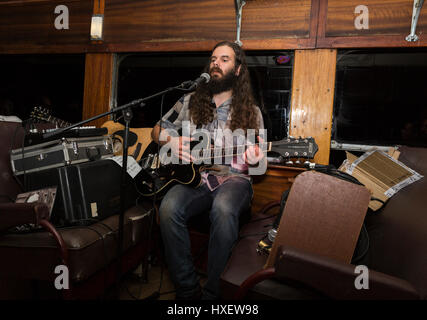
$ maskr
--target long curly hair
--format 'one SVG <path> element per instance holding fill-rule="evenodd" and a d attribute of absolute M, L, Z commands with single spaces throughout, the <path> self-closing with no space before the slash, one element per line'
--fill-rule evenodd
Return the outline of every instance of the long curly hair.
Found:
<path fill-rule="evenodd" d="M 254 129 L 258 130 L 258 122 L 256 108 L 256 103 L 252 91 L 249 73 L 247 66 L 244 52 L 238 44 L 227 41 L 217 43 L 212 52 L 218 47 L 225 46 L 232 48 L 235 54 L 235 71 L 240 65 L 240 72 L 233 84 L 232 90 L 233 94 L 232 102 L 230 107 L 231 117 L 230 129 L 233 130 L 240 128 L 244 130 L 250 129 Z M 213 121 L 215 106 L 212 102 L 213 95 L 210 91 L 207 85 L 200 85 L 192 96 L 189 103 L 190 117 L 197 126 L 205 125 Z M 205 72 L 209 72 L 210 64 L 209 61 L 204 70 Z"/>

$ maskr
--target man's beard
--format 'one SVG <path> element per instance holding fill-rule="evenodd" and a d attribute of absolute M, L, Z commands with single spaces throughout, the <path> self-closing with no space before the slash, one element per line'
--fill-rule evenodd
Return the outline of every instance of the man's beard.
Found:
<path fill-rule="evenodd" d="M 218 94 L 232 89 L 235 82 L 237 78 L 234 68 L 224 75 L 220 78 L 211 77 L 211 78 L 207 85 L 209 90 L 212 94 Z M 223 72 L 219 69 L 214 67 L 209 71 L 211 75 L 213 70 L 217 71 L 222 73 Z"/>

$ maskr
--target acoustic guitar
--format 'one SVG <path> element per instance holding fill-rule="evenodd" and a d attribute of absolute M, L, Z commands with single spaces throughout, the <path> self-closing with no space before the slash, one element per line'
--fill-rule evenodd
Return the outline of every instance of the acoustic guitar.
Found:
<path fill-rule="evenodd" d="M 152 128 L 129 128 L 128 145 L 128 155 L 133 156 L 138 161 L 141 159 L 146 149 L 152 141 L 151 136 L 151 132 Z M 123 152 L 123 143 L 125 130 L 125 126 L 119 123 L 112 121 L 106 121 L 100 128 L 107 128 L 107 134 L 112 136 L 113 142 L 114 155 L 121 155 Z M 72 125 L 72 123 L 66 121 L 53 116 L 47 108 L 35 106 L 30 114 L 30 118 L 34 120 L 40 120 L 55 124 L 56 127 L 60 128 Z M 92 129 L 96 127 L 82 127 L 79 129 Z"/>
<path fill-rule="evenodd" d="M 142 157 L 145 151 L 152 141 L 151 134 L 152 128 L 130 128 L 128 138 L 128 155 L 134 157 L 138 162 Z M 114 153 L 116 155 L 121 155 L 123 152 L 123 145 L 125 130 L 125 126 L 119 123 L 112 121 L 107 121 L 100 127 L 107 128 L 108 134 L 112 136 Z"/>
<path fill-rule="evenodd" d="M 235 147 L 231 150 L 227 150 L 224 148 L 212 148 L 207 151 L 205 150 L 199 154 L 191 152 L 194 162 L 189 164 L 162 164 L 158 151 L 158 145 L 153 142 L 148 146 L 143 158 L 139 162 L 143 170 L 135 177 L 139 191 L 143 196 L 160 198 L 164 196 L 170 188 L 177 184 L 181 184 L 193 187 L 199 186 L 202 182 L 201 173 L 211 167 L 203 163 L 212 163 L 212 159 L 220 157 L 223 159 L 226 157 L 238 155 L 244 152 L 245 146 Z M 279 141 L 265 142 L 267 152 L 272 151 L 278 153 L 285 159 L 297 158 L 298 159 L 313 159 L 318 150 L 318 147 L 313 138 L 291 138 L 291 137 Z M 193 148 L 198 142 L 192 142 L 189 148 Z"/>

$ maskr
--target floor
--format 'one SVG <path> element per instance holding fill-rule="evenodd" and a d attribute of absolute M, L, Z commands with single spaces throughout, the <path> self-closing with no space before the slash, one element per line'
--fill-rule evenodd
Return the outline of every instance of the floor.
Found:
<path fill-rule="evenodd" d="M 149 262 L 146 269 L 143 264 L 139 265 L 134 271 L 126 275 L 122 280 L 119 298 L 121 300 L 175 300 L 175 289 L 170 277 L 169 273 L 163 262 L 155 260 L 153 262 Z M 200 271 L 198 272 L 200 279 L 201 286 L 206 282 L 206 275 Z"/>
<path fill-rule="evenodd" d="M 171 280 L 167 269 L 160 264 L 149 265 L 146 273 L 141 265 L 133 272 L 124 277 L 121 284 L 120 296 L 120 300 L 141 300 L 146 299 L 151 296 L 154 301 L 158 296 L 158 300 L 173 300 L 175 297 L 174 286 Z M 160 295 L 156 296 L 158 292 Z"/>

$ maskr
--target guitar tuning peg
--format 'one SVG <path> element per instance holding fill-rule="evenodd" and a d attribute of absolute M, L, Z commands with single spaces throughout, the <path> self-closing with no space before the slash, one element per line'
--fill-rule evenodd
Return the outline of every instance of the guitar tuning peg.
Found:
<path fill-rule="evenodd" d="M 305 161 L 304 164 L 307 168 L 314 169 L 316 165 L 316 164 L 309 161 Z"/>
<path fill-rule="evenodd" d="M 289 160 L 285 163 L 288 165 L 293 165 L 293 161 Z"/>
<path fill-rule="evenodd" d="M 301 164 L 300 160 L 296 160 L 295 163 L 296 164 Z"/>

